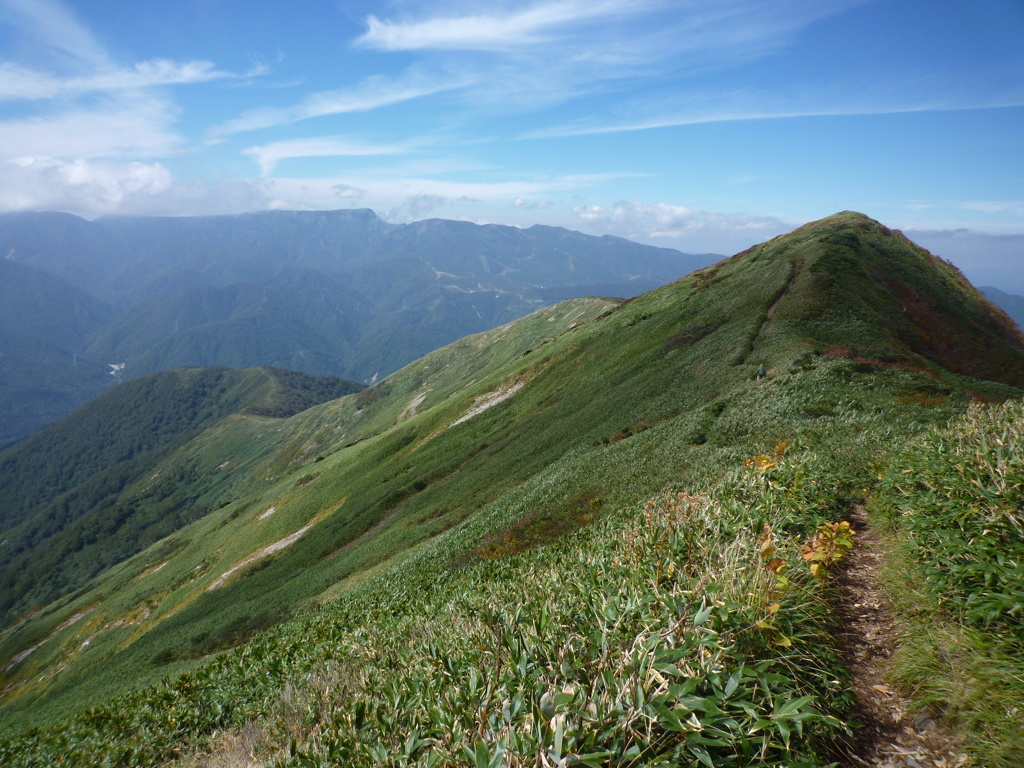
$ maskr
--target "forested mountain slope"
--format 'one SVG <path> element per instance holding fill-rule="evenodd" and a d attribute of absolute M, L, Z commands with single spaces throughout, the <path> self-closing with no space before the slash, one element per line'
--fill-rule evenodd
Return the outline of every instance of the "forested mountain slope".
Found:
<path fill-rule="evenodd" d="M 0 259 L 0 446 L 10 438 L 27 433 L 42 423 L 54 420 L 110 386 L 109 368 L 83 355 L 80 360 L 76 352 L 83 352 L 92 337 L 115 313 L 103 302 L 42 270 L 8 259 Z"/>
<path fill-rule="evenodd" d="M 7 622 L 17 613 L 76 589 L 105 568 L 206 514 L 210 509 L 198 500 L 199 485 L 186 467 L 164 477 L 154 470 L 174 451 L 217 422 L 236 413 L 282 418 L 362 388 L 345 380 L 274 369 L 193 368 L 173 370 L 125 383 L 0 454 L 0 488 L 4 489 L 0 517 L 0 613 Z M 152 473 L 154 480 L 143 497 L 125 499 L 125 489 Z"/>

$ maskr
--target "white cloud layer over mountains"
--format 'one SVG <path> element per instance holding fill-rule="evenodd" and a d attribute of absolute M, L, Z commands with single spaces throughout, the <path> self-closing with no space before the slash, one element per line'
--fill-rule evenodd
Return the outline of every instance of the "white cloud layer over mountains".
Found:
<path fill-rule="evenodd" d="M 637 201 L 621 201 L 612 206 L 580 205 L 573 208 L 573 213 L 587 225 L 600 228 L 630 239 L 642 239 L 648 242 L 661 238 L 672 240 L 699 233 L 710 233 L 714 236 L 726 233 L 741 237 L 743 242 L 764 240 L 789 230 L 792 226 L 776 218 L 742 214 L 701 211 L 682 206 L 665 203 L 649 204 Z"/>

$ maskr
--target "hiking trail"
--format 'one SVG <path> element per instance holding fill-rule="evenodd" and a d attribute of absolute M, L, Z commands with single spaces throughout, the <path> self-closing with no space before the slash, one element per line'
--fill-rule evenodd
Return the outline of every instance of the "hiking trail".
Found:
<path fill-rule="evenodd" d="M 852 691 L 856 702 L 850 718 L 861 725 L 855 732 L 850 751 L 840 763 L 841 768 L 958 768 L 969 765 L 969 759 L 961 750 L 961 742 L 935 717 L 926 712 L 910 713 L 908 699 L 888 684 L 886 678 L 899 642 L 894 620 L 879 582 L 879 574 L 882 557 L 878 535 L 869 527 L 867 511 L 859 504 L 854 510 L 851 521 L 856 531 L 856 545 L 847 556 L 839 581 L 840 595 L 836 608 L 840 623 L 840 645 L 844 659 L 852 675 Z"/>

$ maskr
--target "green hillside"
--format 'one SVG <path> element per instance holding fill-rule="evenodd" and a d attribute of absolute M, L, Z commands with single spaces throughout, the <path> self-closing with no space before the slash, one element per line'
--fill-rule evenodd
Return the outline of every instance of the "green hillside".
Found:
<path fill-rule="evenodd" d="M 572 300 L 437 351 L 363 391 L 271 423 L 252 415 L 227 418 L 188 441 L 126 490 L 140 498 L 159 477 L 176 477 L 180 493 L 194 488 L 210 512 L 0 634 L 6 741 L 0 744 L 4 764 L 32 765 L 64 759 L 80 765 L 197 764 L 203 751 L 217 764 L 336 765 L 826 765 L 853 735 L 851 701 L 832 603 L 851 507 L 867 502 L 889 521 L 894 540 L 913 535 L 896 509 L 912 441 L 935 441 L 938 428 L 983 402 L 1001 402 L 1024 394 L 1024 338 L 953 269 L 867 217 L 846 212 L 817 222 L 630 301 Z M 1015 641 L 1014 569 L 1002 569 L 997 586 L 1011 598 L 970 618 L 974 625 L 1007 627 L 1003 657 Z M 942 538 L 944 557 L 969 550 L 970 528 Z M 1014 762 L 1008 727 L 995 724 L 987 739 Z M 903 572 L 924 585 L 929 562 L 911 553 Z M 1010 689 L 999 702 L 1007 710 L 1024 699 Z M 1016 546 L 1011 514 L 1001 546 Z M 963 698 L 958 717 L 968 723 L 972 704 Z M 938 612 L 950 584 L 936 583 Z M 968 578 L 955 589 L 978 590 Z"/>
<path fill-rule="evenodd" d="M 0 515 L 0 611 L 7 622 L 16 614 L 76 589 L 102 570 L 209 512 L 199 497 L 200 484 L 187 467 L 162 476 L 158 467 L 174 451 L 220 420 L 238 412 L 285 418 L 316 404 L 361 389 L 353 382 L 274 369 L 235 370 L 224 368 L 174 370 L 125 383 L 0 454 L 0 482 L 5 500 Z M 146 475 L 153 475 L 145 495 L 124 495 L 128 487 Z"/>

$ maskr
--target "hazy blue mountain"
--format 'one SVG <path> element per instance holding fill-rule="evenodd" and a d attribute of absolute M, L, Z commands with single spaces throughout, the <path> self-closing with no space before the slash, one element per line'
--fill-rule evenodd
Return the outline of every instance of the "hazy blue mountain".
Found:
<path fill-rule="evenodd" d="M 106 217 L 90 222 L 60 213 L 20 213 L 0 215 L 0 253 L 48 271 L 107 301 L 132 301 L 171 287 L 198 283 L 220 286 L 273 277 L 293 270 L 317 270 L 328 273 L 348 272 L 396 261 L 423 260 L 436 271 L 434 279 L 465 290 L 504 289 L 514 286 L 552 286 L 591 283 L 628 283 L 641 277 L 665 282 L 708 262 L 710 257 L 689 256 L 671 249 L 655 248 L 612 237 L 594 237 L 556 227 L 536 226 L 527 229 L 434 219 L 403 225 L 388 224 L 367 209 L 320 212 L 284 211 L 208 217 Z"/>
<path fill-rule="evenodd" d="M 157 293 L 151 300 L 135 304 L 108 323 L 85 353 L 93 359 L 129 360 L 132 372 L 151 372 L 188 365 L 224 365 L 246 367 L 266 364 L 324 375 L 335 372 L 358 339 L 361 326 L 370 315 L 371 304 L 348 286 L 347 281 L 315 271 L 289 272 L 276 278 L 221 287 L 205 285 L 169 288 Z"/>
<path fill-rule="evenodd" d="M 1010 294 L 990 286 L 978 288 L 986 297 L 990 301 L 995 304 L 1001 309 L 1020 327 L 1024 328 L 1024 297 L 1016 294 Z"/>
<path fill-rule="evenodd" d="M 125 379 L 182 366 L 274 366 L 365 381 L 391 373 L 432 350 L 457 339 L 508 322 L 556 301 L 587 295 L 633 297 L 719 259 L 713 255 L 694 256 L 611 237 L 594 237 L 556 227 L 536 226 L 527 229 L 439 220 L 393 226 L 366 209 L 323 212 L 278 211 L 229 216 L 175 218 L 107 217 L 91 222 L 61 213 L 0 214 L 0 250 L 9 271 L 38 276 L 9 282 L 18 300 L 0 318 L 0 442 L 25 435 L 113 384 L 108 365 L 125 363 Z"/>
<path fill-rule="evenodd" d="M 76 408 L 110 384 L 106 366 L 78 354 L 93 336 L 115 314 L 109 306 L 88 294 L 41 270 L 9 259 L 0 259 L 0 445 Z"/>

